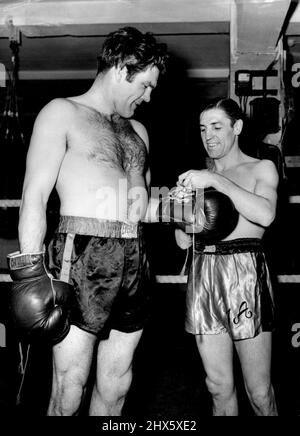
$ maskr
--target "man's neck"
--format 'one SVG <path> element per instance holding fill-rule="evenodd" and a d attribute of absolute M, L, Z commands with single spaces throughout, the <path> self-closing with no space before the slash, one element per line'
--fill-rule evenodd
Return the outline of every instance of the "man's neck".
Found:
<path fill-rule="evenodd" d="M 233 150 L 227 155 L 220 159 L 215 159 L 214 162 L 213 170 L 221 173 L 226 171 L 233 167 L 234 167 L 240 164 L 243 160 L 243 156 L 244 156 L 240 149 L 237 149 Z"/>
<path fill-rule="evenodd" d="M 110 94 L 109 96 L 107 90 L 110 89 L 110 85 L 105 83 L 109 79 L 104 76 L 102 77 L 97 77 L 91 87 L 86 93 L 82 95 L 82 100 L 84 100 L 86 104 L 93 108 L 95 110 L 109 118 L 114 114 L 114 110 L 113 105 L 111 101 Z"/>

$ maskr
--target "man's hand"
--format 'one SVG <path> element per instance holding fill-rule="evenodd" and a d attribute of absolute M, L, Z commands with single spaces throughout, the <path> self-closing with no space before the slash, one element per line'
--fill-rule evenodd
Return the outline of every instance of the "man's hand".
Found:
<path fill-rule="evenodd" d="M 178 180 L 178 184 L 187 188 L 192 189 L 202 188 L 215 187 L 216 174 L 208 170 L 204 169 L 205 170 L 189 170 L 179 176 Z"/>
<path fill-rule="evenodd" d="M 8 264 L 11 277 L 13 281 L 9 302 L 10 312 L 14 323 L 20 334 L 26 335 L 29 340 L 38 339 L 51 341 L 54 344 L 60 342 L 68 333 L 70 328 L 69 319 L 70 302 L 73 294 L 71 285 L 63 281 L 54 279 L 48 272 L 45 265 L 44 256 L 44 252 L 28 254 L 23 254 L 18 252 L 8 254 Z"/>

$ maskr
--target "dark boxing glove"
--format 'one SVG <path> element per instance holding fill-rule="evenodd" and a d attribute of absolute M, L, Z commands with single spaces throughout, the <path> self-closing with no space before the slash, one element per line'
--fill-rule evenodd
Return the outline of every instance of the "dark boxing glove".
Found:
<path fill-rule="evenodd" d="M 211 243 L 223 239 L 233 231 L 237 224 L 239 215 L 230 198 L 226 195 L 212 188 L 199 189 L 195 191 L 190 190 L 186 188 L 178 187 L 171 190 L 168 196 L 161 199 L 160 203 L 157 210 L 157 217 L 160 222 L 166 222 L 173 223 L 187 233 L 193 233 L 204 241 Z"/>
<path fill-rule="evenodd" d="M 53 343 L 58 343 L 66 336 L 69 330 L 68 313 L 69 313 L 68 304 L 70 299 L 72 287 L 68 283 L 56 280 L 46 271 L 44 260 L 44 253 L 22 254 L 16 252 L 8 255 L 8 264 L 11 277 L 13 281 L 10 297 L 10 311 L 15 325 L 21 334 L 25 334 L 30 340 L 39 338 L 49 340 Z"/>

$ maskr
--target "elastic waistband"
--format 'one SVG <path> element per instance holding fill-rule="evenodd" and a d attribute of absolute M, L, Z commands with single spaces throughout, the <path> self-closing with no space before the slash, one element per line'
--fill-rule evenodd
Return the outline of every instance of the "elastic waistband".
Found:
<path fill-rule="evenodd" d="M 196 239 L 195 244 L 195 250 L 205 253 L 218 254 L 227 254 L 240 253 L 254 251 L 256 252 L 260 251 L 264 251 L 261 239 L 257 238 L 241 238 L 225 241 L 221 241 L 213 245 L 209 245 L 205 244 L 199 240 Z"/>
<path fill-rule="evenodd" d="M 101 220 L 96 218 L 72 216 L 61 216 L 59 222 L 57 231 L 60 233 L 68 233 L 100 237 L 123 238 L 137 238 L 141 231 L 142 226 L 141 223 L 129 223 L 118 221 Z"/>

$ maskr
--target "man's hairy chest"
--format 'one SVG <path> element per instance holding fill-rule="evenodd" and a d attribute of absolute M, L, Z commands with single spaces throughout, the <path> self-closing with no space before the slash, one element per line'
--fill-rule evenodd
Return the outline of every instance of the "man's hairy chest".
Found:
<path fill-rule="evenodd" d="M 133 129 L 130 121 L 115 116 L 110 120 L 99 114 L 90 114 L 79 121 L 75 126 L 75 130 L 71 132 L 69 144 L 71 151 L 83 154 L 85 158 L 95 164 L 104 165 L 123 171 L 127 174 L 132 172 L 142 174 L 145 170 L 147 155 L 147 150 L 144 142 Z"/>

